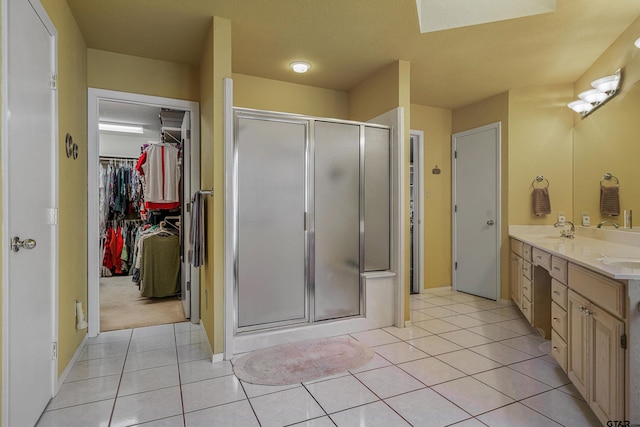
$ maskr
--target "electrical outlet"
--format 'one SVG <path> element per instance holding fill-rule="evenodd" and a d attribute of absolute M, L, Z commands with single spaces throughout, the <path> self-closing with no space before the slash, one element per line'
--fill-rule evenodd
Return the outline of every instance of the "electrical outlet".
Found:
<path fill-rule="evenodd" d="M 588 212 L 581 212 L 582 222 L 582 226 L 589 227 L 590 225 L 590 218 Z"/>
<path fill-rule="evenodd" d="M 563 224 L 565 223 L 566 219 L 564 212 L 558 212 L 557 221 L 558 223 Z"/>

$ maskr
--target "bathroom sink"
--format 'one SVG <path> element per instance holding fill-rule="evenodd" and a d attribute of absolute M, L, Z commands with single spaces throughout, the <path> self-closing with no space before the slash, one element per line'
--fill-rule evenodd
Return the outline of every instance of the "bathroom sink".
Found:
<path fill-rule="evenodd" d="M 632 268 L 640 268 L 640 258 L 626 257 L 610 257 L 606 256 L 597 259 L 604 264 L 614 266 Z"/>

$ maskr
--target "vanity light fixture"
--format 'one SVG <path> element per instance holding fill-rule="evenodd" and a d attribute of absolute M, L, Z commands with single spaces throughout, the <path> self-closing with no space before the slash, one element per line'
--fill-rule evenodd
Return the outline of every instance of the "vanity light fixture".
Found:
<path fill-rule="evenodd" d="M 301 61 L 294 61 L 289 64 L 290 68 L 295 72 L 298 73 L 305 73 L 311 68 L 311 64 L 307 62 Z"/>
<path fill-rule="evenodd" d="M 605 103 L 615 95 L 620 85 L 621 77 L 621 70 L 619 69 L 612 75 L 603 77 L 593 81 L 591 85 L 593 89 L 585 91 L 579 94 L 580 99 L 569 103 L 568 107 L 582 116 L 585 117 L 594 111 Z"/>
<path fill-rule="evenodd" d="M 136 125 L 111 123 L 99 122 L 99 130 L 104 131 L 120 132 L 124 133 L 143 134 L 143 127 L 140 125 Z"/>

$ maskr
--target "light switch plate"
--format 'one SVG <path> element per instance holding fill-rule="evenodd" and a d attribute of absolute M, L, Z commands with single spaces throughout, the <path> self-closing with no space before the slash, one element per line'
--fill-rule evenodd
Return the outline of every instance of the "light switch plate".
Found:
<path fill-rule="evenodd" d="M 590 225 L 590 218 L 588 212 L 581 212 L 582 222 L 582 226 L 589 227 Z"/>
<path fill-rule="evenodd" d="M 564 212 L 558 212 L 557 222 L 561 224 L 564 224 L 566 220 L 566 218 Z"/>

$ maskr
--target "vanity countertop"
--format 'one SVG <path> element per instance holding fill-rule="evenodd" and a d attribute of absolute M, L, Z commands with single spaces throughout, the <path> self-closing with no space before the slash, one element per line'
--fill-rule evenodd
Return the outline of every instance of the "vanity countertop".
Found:
<path fill-rule="evenodd" d="M 623 280 L 640 280 L 640 247 L 636 241 L 639 237 L 634 233 L 629 233 L 581 227 L 577 227 L 574 239 L 560 237 L 561 231 L 551 226 L 525 226 L 511 225 L 509 229 L 509 235 L 530 245 L 611 278 Z"/>

